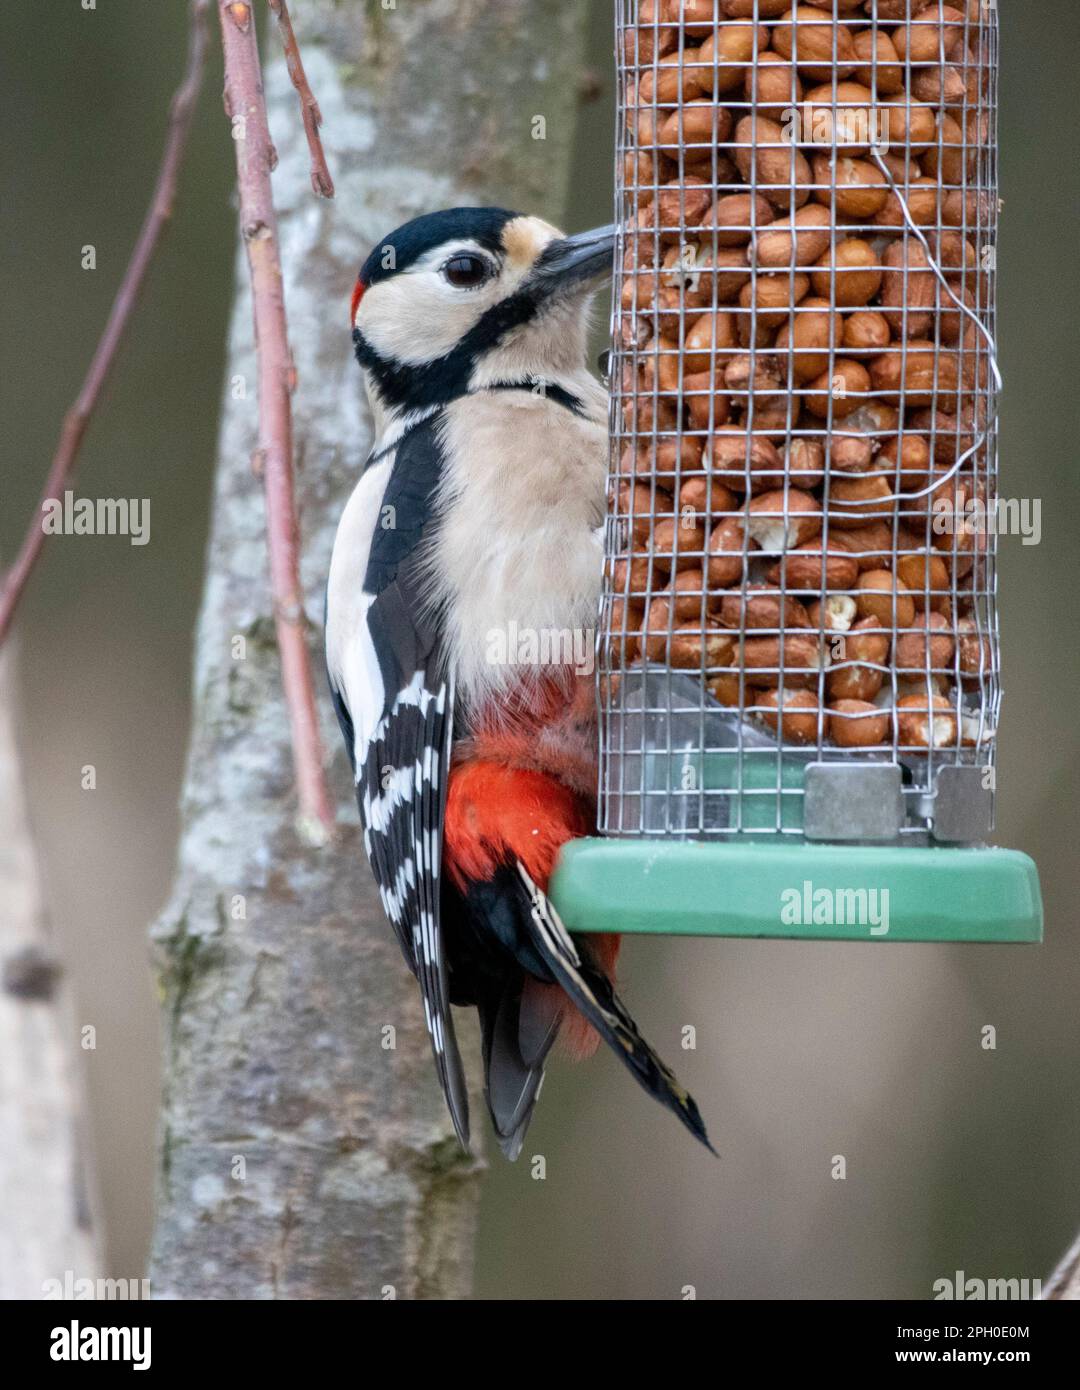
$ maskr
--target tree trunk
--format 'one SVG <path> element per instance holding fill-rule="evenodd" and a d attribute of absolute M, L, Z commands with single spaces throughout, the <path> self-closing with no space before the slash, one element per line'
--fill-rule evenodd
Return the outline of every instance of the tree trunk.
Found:
<path fill-rule="evenodd" d="M 154 1295 L 211 1298 L 461 1297 L 469 1295 L 481 1163 L 460 1153 L 435 1082 L 417 992 L 383 916 L 363 856 L 350 777 L 327 699 L 322 711 L 342 829 L 337 845 L 312 850 L 299 835 L 269 593 L 261 487 L 248 462 L 255 442 L 255 361 L 246 270 L 239 255 L 205 592 L 196 638 L 193 734 L 185 780 L 177 878 L 170 903 L 154 928 L 166 1015 L 165 1072 L 158 1210 L 151 1271 Z M 414 214 L 459 204 L 498 203 L 560 220 L 576 114 L 585 8 L 568 0 L 303 0 L 293 17 L 309 78 L 324 115 L 323 135 L 338 194 L 331 204 L 312 197 L 299 110 L 272 32 L 267 34 L 267 102 L 280 160 L 275 177 L 290 332 L 299 380 L 294 398 L 298 498 L 312 651 L 320 672 L 323 590 L 336 521 L 371 444 L 371 426 L 349 340 L 347 304 L 359 264 L 374 240 Z"/>
<path fill-rule="evenodd" d="M 76 1065 L 75 1029 L 68 994 L 46 924 L 14 733 L 12 659 L 10 646 L 0 660 L 0 1071 L 0 1190 L 4 1195 L 3 1219 L 0 1223 L 0 1300 L 41 1299 L 52 1281 L 95 1279 L 101 1274 L 91 1215 L 87 1145 Z"/>

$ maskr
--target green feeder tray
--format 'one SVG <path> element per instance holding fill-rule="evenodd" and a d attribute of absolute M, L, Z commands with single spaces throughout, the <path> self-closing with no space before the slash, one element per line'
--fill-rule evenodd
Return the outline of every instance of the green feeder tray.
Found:
<path fill-rule="evenodd" d="M 581 839 L 565 846 L 551 883 L 552 899 L 569 931 L 856 941 L 1039 943 L 1042 939 L 1042 904 L 1036 867 L 1028 855 L 1000 848 L 913 847 L 819 844 L 773 836 L 773 842 Z"/>
<path fill-rule="evenodd" d="M 848 760 L 821 762 L 763 747 L 702 752 L 686 747 L 651 752 L 621 771 L 627 822 L 644 827 L 636 836 L 574 840 L 563 850 L 549 889 L 556 907 L 570 931 L 828 940 L 1039 943 L 1042 938 L 1042 905 L 1036 864 L 1025 854 L 979 844 L 993 817 L 978 768 L 951 767 L 938 772 L 933 809 L 935 842 L 908 821 L 900 766 L 882 761 L 853 767 Z M 874 843 L 851 843 L 847 834 L 854 817 Z M 703 838 L 693 830 L 704 821 L 716 832 Z M 708 797 L 703 811 L 696 786 Z"/>
<path fill-rule="evenodd" d="M 979 765 L 954 760 L 931 767 L 926 759 L 789 751 L 720 706 L 702 708 L 700 689 L 680 673 L 650 668 L 622 687 L 624 703 L 605 762 L 604 838 L 579 839 L 565 845 L 548 888 L 555 906 L 570 931 L 825 940 L 1040 943 L 1042 936 L 1042 906 L 1036 866 L 1023 853 L 985 846 L 993 821 L 993 798 Z"/>

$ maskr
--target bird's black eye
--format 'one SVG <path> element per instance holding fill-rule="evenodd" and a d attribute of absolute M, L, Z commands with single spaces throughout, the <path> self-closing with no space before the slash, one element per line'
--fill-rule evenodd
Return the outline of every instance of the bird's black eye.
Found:
<path fill-rule="evenodd" d="M 461 254 L 453 257 L 443 266 L 443 273 L 449 284 L 458 288 L 471 288 L 479 286 L 490 276 L 490 264 L 482 257 L 471 254 Z"/>

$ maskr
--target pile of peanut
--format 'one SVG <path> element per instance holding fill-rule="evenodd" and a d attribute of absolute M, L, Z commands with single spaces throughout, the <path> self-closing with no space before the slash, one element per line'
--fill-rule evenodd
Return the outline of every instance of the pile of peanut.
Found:
<path fill-rule="evenodd" d="M 987 622 L 990 564 L 986 533 L 967 520 L 989 501 L 993 451 L 986 444 L 950 473 L 989 427 L 991 391 L 988 342 L 956 299 L 985 321 L 993 298 L 991 246 L 998 206 L 983 189 L 992 183 L 991 31 L 982 0 L 808 0 L 638 0 L 622 39 L 625 204 L 617 362 L 619 480 L 612 499 L 619 548 L 611 561 L 614 670 L 649 661 L 700 673 L 714 699 L 768 725 L 785 743 L 921 749 L 986 744 L 997 659 Z M 910 230 L 903 203 L 928 244 Z M 941 287 L 931 256 L 956 298 Z"/>

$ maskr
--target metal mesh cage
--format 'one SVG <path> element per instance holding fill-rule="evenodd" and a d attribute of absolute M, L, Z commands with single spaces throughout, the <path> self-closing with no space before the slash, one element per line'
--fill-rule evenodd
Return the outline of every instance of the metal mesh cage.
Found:
<path fill-rule="evenodd" d="M 915 842 L 983 840 L 991 828 L 994 745 L 1000 703 L 994 531 L 997 471 L 994 253 L 997 215 L 995 6 L 985 0 L 818 0 L 792 8 L 778 0 L 618 0 L 617 260 L 612 329 L 612 447 L 599 670 L 601 717 L 600 829 L 607 835 L 713 837 L 747 834 Z"/>

